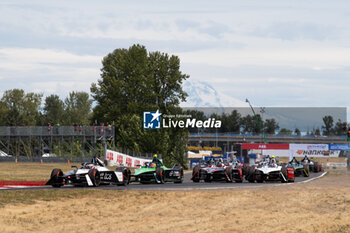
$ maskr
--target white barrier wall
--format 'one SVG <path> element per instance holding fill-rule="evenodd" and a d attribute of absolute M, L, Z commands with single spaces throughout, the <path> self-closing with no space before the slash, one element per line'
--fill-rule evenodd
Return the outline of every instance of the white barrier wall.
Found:
<path fill-rule="evenodd" d="M 110 150 L 107 150 L 106 152 L 106 156 L 105 160 L 107 161 L 107 165 L 109 166 L 113 166 L 122 165 L 129 167 L 137 167 L 137 165 L 144 165 L 145 162 L 150 162 L 153 160 L 149 159 L 145 159 L 134 157 L 118 152 Z"/>

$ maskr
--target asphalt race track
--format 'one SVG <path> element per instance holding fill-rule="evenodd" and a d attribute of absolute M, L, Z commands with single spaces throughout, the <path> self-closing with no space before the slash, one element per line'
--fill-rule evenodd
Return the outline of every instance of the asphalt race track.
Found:
<path fill-rule="evenodd" d="M 94 189 L 117 190 L 190 190 L 203 189 L 207 190 L 216 189 L 229 189 L 251 187 L 249 188 L 269 187 L 283 185 L 291 185 L 295 183 L 307 182 L 308 182 L 321 177 L 325 175 L 327 172 L 315 173 L 310 173 L 310 177 L 295 177 L 295 182 L 293 183 L 270 182 L 258 183 L 250 183 L 246 181 L 242 183 L 237 183 L 215 182 L 207 183 L 203 181 L 195 183 L 190 180 L 192 172 L 187 172 L 184 176 L 184 182 L 180 184 L 171 183 L 159 184 L 146 184 L 132 183 L 127 186 L 106 185 L 102 185 L 98 187 L 77 187 L 70 185 L 64 186 L 60 188 L 54 188 L 50 186 L 41 186 L 21 188 L 1 189 L 4 190 L 26 190 L 57 189 Z"/>

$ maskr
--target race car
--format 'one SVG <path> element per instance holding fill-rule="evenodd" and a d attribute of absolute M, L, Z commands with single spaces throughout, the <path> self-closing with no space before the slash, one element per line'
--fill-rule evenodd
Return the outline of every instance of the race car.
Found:
<path fill-rule="evenodd" d="M 256 165 L 250 166 L 245 177 L 248 181 L 252 183 L 256 182 L 261 183 L 265 181 L 280 181 L 284 183 L 287 182 L 294 182 L 294 169 L 290 167 L 287 167 L 284 163 L 283 165 L 277 164 L 270 164 L 267 162 L 263 162 Z"/>
<path fill-rule="evenodd" d="M 232 182 L 233 180 L 233 167 L 229 165 L 225 165 L 222 161 L 219 161 L 215 163 L 214 161 L 210 161 L 209 163 L 201 163 L 193 168 L 193 170 L 191 180 L 194 182 L 201 182 L 199 181 L 203 180 L 206 182 L 217 181 L 221 181 Z"/>
<path fill-rule="evenodd" d="M 163 165 L 159 160 L 157 163 L 153 162 L 149 163 L 146 163 L 142 166 L 135 170 L 134 174 L 131 175 L 131 182 L 139 182 L 143 184 L 148 183 L 152 183 L 163 184 L 166 182 L 182 183 L 184 178 L 184 172 L 182 167 L 176 164 L 171 168 L 168 168 Z"/>
<path fill-rule="evenodd" d="M 237 160 L 233 160 L 231 164 L 232 170 L 232 176 L 233 180 L 237 183 L 242 183 L 243 181 L 243 179 L 246 173 L 246 169 L 247 165 L 244 164 Z"/>
<path fill-rule="evenodd" d="M 310 160 L 306 155 L 301 161 L 302 164 L 306 164 L 306 166 L 308 166 L 309 171 L 317 173 L 323 171 L 323 169 L 322 165 L 317 162 L 313 162 L 315 161 L 311 158 Z"/>
<path fill-rule="evenodd" d="M 309 166 L 309 170 L 312 172 L 319 173 L 317 172 L 322 172 L 323 170 L 322 164 L 321 164 L 317 162 L 315 162 L 311 160 L 308 164 Z"/>
<path fill-rule="evenodd" d="M 70 171 L 65 174 L 61 171 L 63 170 L 57 168 L 52 170 L 50 178 L 45 185 L 51 185 L 58 188 L 64 185 L 71 184 L 77 186 L 92 186 L 97 187 L 100 185 L 116 184 L 117 185 L 128 185 L 130 181 L 130 169 L 122 166 L 121 167 L 117 167 L 115 171 L 106 168 L 104 162 L 99 159 L 94 157 L 90 163 L 82 163 L 82 167 L 71 166 L 76 169 Z"/>
<path fill-rule="evenodd" d="M 309 165 L 306 163 L 302 163 L 298 161 L 294 158 L 293 159 L 293 160 L 288 163 L 288 166 L 293 168 L 294 170 L 294 174 L 295 176 L 299 176 L 303 175 L 305 177 L 309 177 Z"/>

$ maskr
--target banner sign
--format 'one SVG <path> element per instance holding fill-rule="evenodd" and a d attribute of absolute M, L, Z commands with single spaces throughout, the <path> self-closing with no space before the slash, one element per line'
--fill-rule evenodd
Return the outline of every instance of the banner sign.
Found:
<path fill-rule="evenodd" d="M 246 149 L 250 150 L 253 149 L 270 150 L 289 150 L 289 144 L 272 144 L 254 143 L 242 143 L 242 149 Z"/>
<path fill-rule="evenodd" d="M 153 160 L 149 159 L 144 159 L 130 156 L 125 154 L 110 150 L 107 150 L 106 152 L 106 156 L 105 160 L 106 160 L 108 165 L 110 166 L 123 165 L 129 167 L 137 167 L 137 165 L 144 165 L 145 162 L 150 162 Z"/>
<path fill-rule="evenodd" d="M 350 149 L 350 145 L 348 144 L 329 144 L 329 149 L 330 151 L 335 150 L 349 151 Z"/>
<path fill-rule="evenodd" d="M 339 157 L 340 153 L 340 151 L 334 151 L 336 150 L 331 151 L 321 150 L 298 150 L 296 151 L 290 151 L 292 157 L 302 157 L 306 156 L 311 157 Z"/>
<path fill-rule="evenodd" d="M 327 162 L 327 167 L 335 167 L 333 168 L 337 167 L 341 167 L 346 168 L 347 167 L 347 163 L 339 163 L 331 162 Z"/>
<path fill-rule="evenodd" d="M 327 151 L 329 150 L 328 145 L 329 144 L 290 144 L 290 150 L 294 151 L 301 150 L 312 150 Z"/>

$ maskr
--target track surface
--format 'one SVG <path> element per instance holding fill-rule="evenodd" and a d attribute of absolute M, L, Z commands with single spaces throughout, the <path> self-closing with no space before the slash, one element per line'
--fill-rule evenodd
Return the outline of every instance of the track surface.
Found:
<path fill-rule="evenodd" d="M 77 187 L 70 185 L 64 186 L 59 189 L 86 189 L 84 188 L 91 189 L 118 190 L 183 190 L 206 189 L 208 190 L 213 189 L 221 189 L 244 188 L 249 187 L 253 188 L 278 186 L 279 185 L 288 185 L 293 183 L 270 182 L 258 183 L 250 183 L 246 181 L 242 183 L 236 183 L 216 182 L 206 183 L 202 181 L 199 183 L 195 183 L 190 180 L 192 172 L 187 172 L 184 176 L 184 181 L 180 184 L 169 183 L 161 184 L 146 184 L 132 183 L 127 186 L 105 185 L 98 187 Z M 325 173 L 310 173 L 309 177 L 295 177 L 295 183 L 307 182 L 319 177 L 325 175 Z M 1 190 L 25 190 L 32 189 L 30 190 L 54 189 L 58 189 L 50 186 L 40 186 L 36 187 L 25 187 L 6 189 Z"/>

